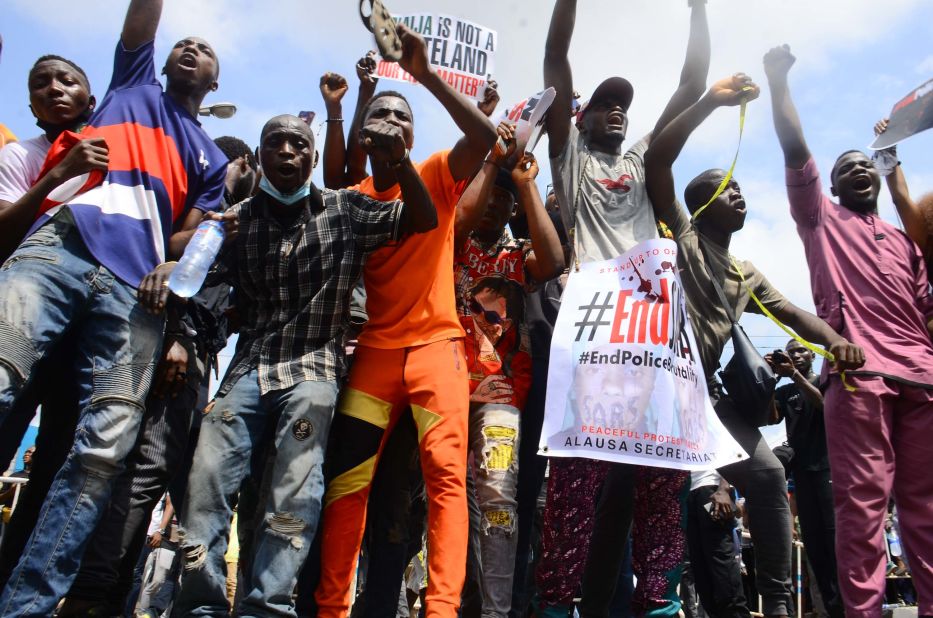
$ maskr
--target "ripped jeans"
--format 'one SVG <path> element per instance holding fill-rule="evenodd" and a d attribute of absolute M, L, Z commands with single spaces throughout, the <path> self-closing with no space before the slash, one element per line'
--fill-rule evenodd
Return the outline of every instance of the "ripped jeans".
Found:
<path fill-rule="evenodd" d="M 228 616 L 229 612 L 226 590 L 226 552 L 232 516 L 232 500 L 249 470 L 251 452 L 265 436 L 271 435 L 276 450 L 262 525 L 258 528 L 252 549 L 250 576 L 239 583 L 243 590 L 237 616 L 295 615 L 292 594 L 300 569 L 307 556 L 318 525 L 324 489 L 322 463 L 338 389 L 335 381 L 303 381 L 289 388 L 261 394 L 255 368 L 239 378 L 229 391 L 218 399 L 203 420 L 181 518 L 183 567 L 181 589 L 173 609 L 173 616 Z M 266 425 L 274 419 L 278 420 L 273 432 Z"/>
<path fill-rule="evenodd" d="M 471 406 L 469 425 L 469 445 L 473 458 L 476 493 L 480 514 L 479 546 L 482 570 L 483 618 L 506 617 L 511 606 L 515 556 L 517 545 L 517 508 L 518 456 L 520 411 L 514 406 L 498 403 L 485 403 Z"/>
<path fill-rule="evenodd" d="M 89 253 L 67 209 L 63 210 L 24 241 L 0 269 L 0 423 L 4 422 L 33 378 L 35 366 L 68 329 L 76 347 L 80 414 L 74 443 L 63 466 L 53 480 L 33 532 L 0 598 L 0 616 L 51 616 L 60 598 L 66 594 L 77 572 L 84 549 L 110 497 L 113 482 L 123 469 L 123 462 L 134 444 L 162 339 L 163 318 L 144 311 L 137 302 L 135 288 L 119 280 Z M 37 387 L 52 390 L 58 387 L 53 380 Z"/>

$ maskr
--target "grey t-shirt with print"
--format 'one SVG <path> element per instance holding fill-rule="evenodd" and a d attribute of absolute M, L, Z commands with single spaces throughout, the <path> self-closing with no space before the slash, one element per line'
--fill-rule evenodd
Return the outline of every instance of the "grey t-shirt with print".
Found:
<path fill-rule="evenodd" d="M 620 155 L 591 151 L 585 146 L 582 134 L 572 125 L 567 142 L 562 152 L 551 160 L 554 188 L 566 230 L 575 229 L 575 248 L 579 262 L 598 261 L 618 257 L 642 241 L 658 237 L 652 206 L 645 187 L 644 154 L 648 145 L 647 136 L 636 143 L 626 152 Z"/>

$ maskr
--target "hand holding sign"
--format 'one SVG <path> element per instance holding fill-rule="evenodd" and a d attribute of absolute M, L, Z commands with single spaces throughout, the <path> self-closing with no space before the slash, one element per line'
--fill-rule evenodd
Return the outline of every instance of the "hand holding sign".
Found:
<path fill-rule="evenodd" d="M 426 42 L 423 37 L 403 24 L 397 24 L 397 31 L 402 43 L 402 56 L 397 63 L 417 80 L 421 81 L 432 70 L 429 62 Z"/>
<path fill-rule="evenodd" d="M 874 150 L 884 149 L 894 145 L 912 135 L 933 127 L 933 80 L 929 80 L 895 104 L 888 120 L 879 134 L 876 126 L 876 140 L 868 147 Z"/>
<path fill-rule="evenodd" d="M 374 87 L 378 83 L 378 79 L 375 74 L 377 65 L 376 60 L 377 51 L 373 50 L 369 50 L 366 55 L 359 60 L 356 66 L 356 72 L 358 78 L 362 84 L 372 85 Z"/>

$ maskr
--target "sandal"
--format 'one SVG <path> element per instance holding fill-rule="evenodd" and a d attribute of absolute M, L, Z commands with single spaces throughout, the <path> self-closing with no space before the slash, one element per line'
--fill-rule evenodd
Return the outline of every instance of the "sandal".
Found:
<path fill-rule="evenodd" d="M 382 57 L 387 60 L 397 62 L 401 59 L 403 50 L 401 41 L 397 33 L 395 21 L 381 0 L 360 0 L 360 17 L 367 29 L 374 34 L 376 43 Z M 370 14 L 366 15 L 363 8 L 368 1 L 370 5 Z"/>

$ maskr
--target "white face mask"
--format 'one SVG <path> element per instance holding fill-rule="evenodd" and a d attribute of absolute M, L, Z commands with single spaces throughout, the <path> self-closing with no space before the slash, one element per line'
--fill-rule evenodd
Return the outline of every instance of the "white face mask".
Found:
<path fill-rule="evenodd" d="M 311 178 L 309 174 L 309 177 L 302 186 L 292 193 L 284 194 L 274 187 L 269 181 L 266 176 L 262 177 L 259 184 L 259 189 L 263 191 L 276 200 L 286 205 L 291 205 L 305 198 L 310 194 L 311 188 Z"/>

